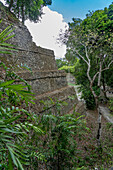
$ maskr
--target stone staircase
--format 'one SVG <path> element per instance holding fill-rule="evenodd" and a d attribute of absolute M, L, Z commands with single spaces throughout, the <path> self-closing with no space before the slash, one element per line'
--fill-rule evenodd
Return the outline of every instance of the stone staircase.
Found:
<path fill-rule="evenodd" d="M 43 102 L 39 102 L 41 101 L 45 101 L 49 99 L 50 97 L 54 102 L 49 106 L 54 114 L 55 110 L 55 103 L 57 100 L 62 101 L 64 101 L 68 103 L 68 105 L 63 105 L 61 111 L 62 113 L 66 113 L 72 110 L 73 106 L 77 104 L 78 102 L 77 98 L 75 97 L 76 95 L 74 88 L 67 85 L 66 74 L 64 71 L 58 71 L 57 68 L 55 60 L 54 53 L 52 50 L 46 49 L 39 47 L 37 47 L 35 43 L 32 41 L 32 37 L 26 26 L 22 25 L 22 23 L 15 18 L 14 18 L 13 14 L 7 12 L 7 8 L 2 6 L 0 3 L 0 19 L 4 20 L 0 26 L 0 31 L 1 31 L 11 24 L 13 24 L 13 28 L 15 28 L 15 29 L 12 34 L 16 35 L 10 39 L 10 43 L 15 45 L 16 52 L 15 53 L 14 51 L 12 56 L 5 55 L 1 56 L 1 60 L 8 64 L 9 65 L 19 65 L 26 66 L 32 70 L 32 72 L 25 70 L 19 71 L 15 70 L 19 76 L 20 76 L 26 80 L 31 86 L 32 87 L 32 91 L 35 95 L 36 99 L 36 104 L 32 105 L 32 110 L 38 113 L 42 113 L 44 111 L 44 107 Z"/>

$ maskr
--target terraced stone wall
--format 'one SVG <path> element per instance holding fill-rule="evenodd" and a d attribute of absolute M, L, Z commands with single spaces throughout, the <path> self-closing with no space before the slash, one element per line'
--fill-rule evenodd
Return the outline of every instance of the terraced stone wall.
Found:
<path fill-rule="evenodd" d="M 32 90 L 35 95 L 36 99 L 36 104 L 32 106 L 32 110 L 38 113 L 42 113 L 44 110 L 44 105 L 39 101 L 45 101 L 49 99 L 50 96 L 53 100 L 55 102 L 56 100 L 63 101 L 67 102 L 68 104 L 64 106 L 62 106 L 61 112 L 64 113 L 70 112 L 72 110 L 73 106 L 77 104 L 78 102 L 77 98 L 75 97 L 76 95 L 74 88 L 68 86 L 66 78 L 66 73 L 63 71 L 58 71 L 55 60 L 54 52 L 51 50 L 35 46 L 37 45 L 32 41 L 32 37 L 26 26 L 22 25 L 22 23 L 16 19 L 14 15 L 8 12 L 6 7 L 3 7 L 0 2 L 0 19 L 4 20 L 0 26 L 0 31 L 4 30 L 5 28 L 11 24 L 13 24 L 12 27 L 14 30 L 12 34 L 15 34 L 15 36 L 11 38 L 8 42 L 14 45 L 17 50 L 16 52 L 13 52 L 13 55 L 1 55 L 1 60 L 5 61 L 9 67 L 11 63 L 12 67 L 14 65 L 21 65 L 26 66 L 32 70 L 32 72 L 30 72 L 26 70 L 15 70 L 19 76 L 20 75 L 23 78 L 32 86 Z M 55 111 L 55 105 L 51 103 L 50 108 L 54 114 Z M 73 96 L 72 98 L 68 96 Z M 74 99 L 72 100 L 73 97 Z"/>

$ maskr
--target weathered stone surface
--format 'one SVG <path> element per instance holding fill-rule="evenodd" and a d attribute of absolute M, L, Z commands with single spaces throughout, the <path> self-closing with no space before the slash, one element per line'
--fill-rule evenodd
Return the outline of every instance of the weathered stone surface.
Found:
<path fill-rule="evenodd" d="M 14 45 L 15 45 L 15 49 L 18 49 L 18 53 L 17 51 L 14 55 L 13 53 L 12 59 L 11 59 L 9 55 L 10 60 L 12 60 L 14 60 L 11 62 L 18 64 L 19 66 L 22 62 L 23 66 L 25 64 L 33 70 L 37 69 L 38 70 L 53 70 L 57 69 L 56 63 L 55 62 L 54 53 L 52 50 L 46 49 L 39 47 L 37 47 L 35 43 L 32 41 L 32 37 L 26 26 L 22 25 L 22 23 L 16 19 L 13 18 L 16 18 L 12 15 L 14 14 L 9 13 L 6 7 L 5 7 L 3 11 L 3 7 L 0 11 L 0 19 L 2 19 L 2 22 L 0 26 L 0 31 L 4 30 L 6 27 L 12 24 L 13 24 L 12 28 L 14 28 L 14 32 L 10 34 L 14 34 L 16 35 L 9 40 L 7 41 Z M 7 62 L 9 62 L 10 63 L 8 58 L 7 57 Z M 0 4 L 0 9 L 1 7 L 1 2 Z"/>
<path fill-rule="evenodd" d="M 22 48 L 21 50 L 19 49 L 18 55 L 16 52 L 17 60 L 17 64 L 23 63 L 22 64 L 24 65 L 25 64 L 33 70 L 52 70 L 57 69 L 56 64 L 54 61 L 54 55 L 55 54 L 51 55 L 51 51 L 50 50 L 50 54 L 48 50 L 47 49 L 47 53 L 43 53 L 43 48 L 41 49 L 41 47 L 37 48 L 41 50 L 38 50 L 40 51 L 42 50 L 42 52 L 38 52 L 37 50 L 37 52 L 33 51 L 35 49 L 31 49 L 33 50 L 31 51 L 26 50 L 24 52 Z M 44 50 L 45 52 L 45 49 Z"/>
<path fill-rule="evenodd" d="M 44 70 L 42 71 L 36 70 L 31 72 L 27 71 L 24 71 L 18 72 L 18 75 L 27 80 L 34 80 L 44 78 L 52 78 L 65 77 L 66 79 L 66 73 L 62 70 Z M 67 84 L 67 81 L 66 82 Z"/>
<path fill-rule="evenodd" d="M 34 93 L 36 94 L 34 95 L 39 95 L 45 93 L 53 91 L 57 89 L 63 88 L 63 87 L 67 86 L 66 75 L 66 73 L 62 71 L 55 71 L 49 70 L 51 71 L 33 71 L 32 73 L 28 72 L 27 72 L 18 73 L 18 75 L 24 79 L 32 86 L 33 92 Z"/>
<path fill-rule="evenodd" d="M 70 83 L 75 84 L 75 78 L 71 73 L 67 73 L 67 82 Z"/>
<path fill-rule="evenodd" d="M 110 113 L 109 109 L 106 107 L 99 106 L 100 111 L 103 116 L 104 116 L 107 121 L 113 124 L 113 115 L 111 114 Z"/>
<path fill-rule="evenodd" d="M 32 106 L 33 110 L 37 110 L 38 113 L 39 111 L 39 113 L 44 111 L 45 110 L 44 107 L 45 105 L 42 103 L 48 100 L 49 102 L 50 98 L 49 100 L 50 97 L 55 103 L 58 99 L 60 101 L 64 101 L 68 104 L 64 106 L 62 106 L 61 113 L 68 113 L 73 107 L 75 105 L 79 102 L 78 101 L 75 95 L 75 91 L 73 87 L 65 86 L 67 87 L 62 88 L 58 90 L 56 90 L 50 93 L 45 93 L 42 95 L 40 95 L 36 96 L 36 104 Z M 52 108 L 52 106 L 56 105 L 54 104 L 49 104 L 49 107 Z M 76 98 L 72 99 L 68 96 L 72 96 Z M 42 102 L 39 101 L 44 101 Z M 54 114 L 54 111 L 53 112 Z"/>

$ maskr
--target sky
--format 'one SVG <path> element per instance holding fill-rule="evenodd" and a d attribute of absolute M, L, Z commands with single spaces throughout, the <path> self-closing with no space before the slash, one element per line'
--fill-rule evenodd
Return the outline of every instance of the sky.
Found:
<path fill-rule="evenodd" d="M 41 22 L 34 24 L 27 21 L 26 24 L 30 31 L 33 37 L 33 41 L 35 41 L 37 45 L 41 46 L 42 47 L 54 50 L 55 56 L 55 58 L 64 58 L 66 51 L 66 46 L 61 44 L 59 44 L 57 43 L 57 39 L 61 29 L 62 29 L 64 32 L 67 26 L 68 28 L 68 22 L 72 22 L 71 21 L 73 17 L 78 18 L 84 19 L 89 10 L 91 11 L 93 10 L 94 11 L 100 9 L 104 9 L 104 7 L 108 7 L 111 3 L 113 0 L 52 0 L 52 5 L 48 6 L 49 7 L 44 7 L 43 12 L 45 13 L 42 17 Z"/>
<path fill-rule="evenodd" d="M 64 32 L 67 26 L 68 28 L 68 22 L 71 22 L 72 18 L 79 18 L 84 19 L 89 10 L 92 11 L 94 11 L 100 9 L 104 9 L 104 7 L 108 7 L 113 1 L 113 0 L 52 0 L 52 5 L 48 6 L 43 8 L 43 12 L 44 14 L 41 19 L 40 22 L 36 23 L 31 22 L 27 20 L 25 23 L 31 33 L 34 42 L 39 46 L 49 49 L 54 50 L 55 58 L 62 58 L 65 56 L 66 50 L 66 46 L 61 44 L 59 44 L 57 43 L 57 39 L 59 35 L 61 28 Z M 4 0 L 0 0 L 2 1 Z"/>
<path fill-rule="evenodd" d="M 92 11 L 92 10 L 94 11 L 100 9 L 104 9 L 104 7 L 108 7 L 113 1 L 113 0 L 52 0 L 52 5 L 48 7 L 52 10 L 55 11 L 56 11 L 61 14 L 63 15 L 64 19 L 66 22 L 70 22 L 73 17 L 79 18 L 84 19 L 89 10 Z"/>
<path fill-rule="evenodd" d="M 54 50 L 55 58 L 63 58 L 66 52 L 66 46 L 58 43 L 57 40 L 59 36 L 59 35 L 61 28 L 64 32 L 67 26 L 68 28 L 68 24 L 65 22 L 64 21 L 63 15 L 58 13 L 58 12 L 50 10 L 48 7 L 44 7 L 43 10 L 44 15 L 42 17 L 41 21 L 38 23 L 32 23 L 27 20 L 25 23 L 28 28 L 30 31 L 33 38 L 33 40 L 38 46 L 49 49 Z"/>

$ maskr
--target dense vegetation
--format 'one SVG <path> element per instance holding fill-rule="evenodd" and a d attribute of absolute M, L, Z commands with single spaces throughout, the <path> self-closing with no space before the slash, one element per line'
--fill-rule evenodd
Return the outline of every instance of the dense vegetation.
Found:
<path fill-rule="evenodd" d="M 60 69 L 70 70 L 70 71 L 76 78 L 77 84 L 81 84 L 82 96 L 86 102 L 87 107 L 91 109 L 92 108 L 94 108 L 98 97 L 98 100 L 102 100 L 99 96 L 103 88 L 103 94 L 106 100 L 107 100 L 106 92 L 107 90 L 106 86 L 112 87 L 113 85 L 113 73 L 112 75 L 113 67 L 113 14 L 113 4 L 112 4 L 107 8 L 103 10 L 98 10 L 94 12 L 89 12 L 84 20 L 82 20 L 78 18 L 73 18 L 73 22 L 69 24 L 69 30 L 67 30 L 63 38 L 61 36 L 61 38 L 65 43 L 66 41 L 67 49 L 66 58 L 68 62 L 65 67 Z M 69 67 L 66 66 L 69 65 Z"/>
<path fill-rule="evenodd" d="M 51 111 L 47 113 L 43 113 L 43 115 L 39 115 L 32 112 L 30 108 L 31 104 L 34 104 L 34 98 L 32 93 L 30 87 L 25 80 L 18 76 L 16 72 L 16 65 L 8 67 L 0 59 L 0 169 L 11 170 L 16 168 L 19 169 L 40 169 L 42 166 L 46 169 L 54 169 L 54 167 L 59 169 L 70 168 L 77 166 L 77 160 L 75 159 L 77 151 L 76 142 L 74 138 L 79 134 L 80 135 L 87 130 L 85 121 L 80 114 L 76 113 L 71 114 L 61 115 L 60 110 L 61 105 L 66 104 L 58 101 L 55 103 L 51 100 L 54 104 L 56 108 L 56 113 L 53 115 Z M 3 53 L 8 54 L 13 54 L 14 46 L 5 42 L 5 41 L 9 39 L 14 35 L 7 37 L 13 30 L 11 25 L 4 30 L 0 34 L 0 49 L 1 57 Z M 17 81 L 21 81 L 18 85 Z"/>
<path fill-rule="evenodd" d="M 42 7 L 47 5 L 51 5 L 52 1 L 50 0 L 5 0 L 6 4 L 10 5 L 8 6 L 9 10 L 10 11 L 14 13 L 18 19 L 21 19 L 23 24 L 24 24 L 24 21 L 28 19 L 31 21 L 36 22 L 38 21 L 40 16 L 41 16 L 42 12 Z"/>
<path fill-rule="evenodd" d="M 93 123 L 87 129 L 86 122 L 83 116 L 78 113 L 74 112 L 71 114 L 61 115 L 60 110 L 62 105 L 67 104 L 57 101 L 54 103 L 51 98 L 49 103 L 51 102 L 55 105 L 56 109 L 56 113 L 53 115 L 51 110 L 41 115 L 32 112 L 30 106 L 35 103 L 33 95 L 31 92 L 31 88 L 26 81 L 19 77 L 15 71 L 17 65 L 8 67 L 7 65 L 0 60 L 0 168 L 5 170 L 20 169 L 54 169 L 88 169 L 97 167 L 104 168 L 104 162 L 106 162 L 105 167 L 109 167 L 113 165 L 111 161 L 113 156 L 112 144 L 110 136 L 113 127 L 109 124 L 103 128 L 107 128 L 108 135 L 109 145 L 106 144 L 106 139 L 103 144 L 104 146 L 102 151 L 98 150 L 98 147 L 93 145 L 93 141 L 95 141 L 94 135 L 90 137 L 91 131 L 94 125 Z M 84 94 L 90 91 L 89 84 L 86 74 L 87 68 L 87 63 L 84 63 L 80 55 L 85 56 L 84 48 L 83 44 L 77 44 L 77 52 L 76 47 L 73 40 L 71 43 L 70 37 L 72 41 L 73 36 L 79 35 L 78 29 L 82 30 L 83 38 L 82 43 L 85 43 L 86 47 L 90 47 L 94 46 L 94 49 L 88 51 L 90 55 L 91 59 L 91 68 L 90 77 L 94 76 L 93 68 L 96 62 L 96 66 L 98 66 L 94 68 L 98 70 L 100 61 L 103 61 L 103 66 L 105 70 L 107 64 L 112 60 L 111 56 L 112 52 L 109 48 L 112 47 L 112 42 L 110 38 L 109 47 L 106 41 L 105 46 L 105 54 L 103 53 L 105 59 L 101 58 L 101 54 L 103 47 L 100 51 L 102 45 L 98 37 L 97 41 L 98 45 L 100 45 L 98 50 L 96 45 L 92 44 L 95 39 L 92 39 L 92 34 L 88 37 L 91 38 L 91 44 L 87 41 L 85 26 L 84 21 L 78 20 L 76 25 L 76 19 L 73 19 L 72 26 L 70 22 L 70 31 L 68 43 L 69 50 L 68 51 L 66 57 L 68 61 L 64 61 L 68 67 L 67 69 L 77 76 L 77 81 L 81 84 L 84 89 Z M 13 31 L 10 26 L 0 33 L 0 54 L 12 54 L 14 49 L 12 45 L 5 42 L 10 38 L 9 34 Z M 106 84 L 112 87 L 112 76 L 110 71 L 112 71 L 112 66 L 104 73 L 104 80 Z M 94 13 L 87 16 L 86 20 L 89 24 Z M 86 154 L 84 154 L 82 149 L 78 146 L 81 141 L 83 146 L 86 151 Z M 98 79 L 96 79 L 96 83 L 94 83 L 95 86 L 93 87 L 97 94 L 96 84 Z M 109 36 L 108 32 L 106 30 L 104 35 Z M 111 75 L 109 81 L 107 75 L 107 74 Z M 89 26 L 88 28 L 89 32 L 91 31 Z M 104 43 L 104 37 L 101 42 Z M 17 81 L 20 81 L 20 84 L 17 84 Z M 96 35 L 99 36 L 101 31 Z M 110 11 L 107 9 L 103 11 Z M 87 99 L 90 98 L 86 95 Z M 111 17 L 110 13 L 108 17 Z M 95 56 L 96 53 L 99 56 Z M 88 142 L 90 138 L 90 144 Z M 68 55 L 70 53 L 73 55 Z M 83 58 L 86 60 L 88 58 Z M 81 81 L 81 77 L 83 78 Z"/>
<path fill-rule="evenodd" d="M 65 34 L 60 37 L 64 44 L 65 42 L 67 46 L 66 60 L 67 59 L 66 65 L 65 65 L 58 69 L 60 69 L 67 70 L 65 71 L 70 72 L 75 76 L 77 85 L 80 85 L 80 89 L 82 92 L 82 97 L 85 101 L 87 109 L 93 109 L 96 107 L 98 115 L 98 125 L 96 125 L 97 133 L 96 140 L 97 138 L 97 145 L 101 153 L 103 149 L 104 149 L 102 145 L 103 141 L 101 140 L 101 136 L 102 119 L 100 108 L 99 104 L 104 104 L 109 103 L 109 108 L 111 109 L 111 113 L 112 113 L 113 99 L 108 97 L 106 92 L 111 90 L 112 92 L 113 82 L 113 73 L 112 75 L 113 67 L 113 4 L 103 10 L 98 10 L 94 12 L 89 12 L 86 16 L 86 18 L 82 20 L 79 18 L 72 18 L 73 22 L 69 24 L 69 28 L 70 29 L 66 30 Z M 63 63 L 61 60 L 59 62 Z"/>

